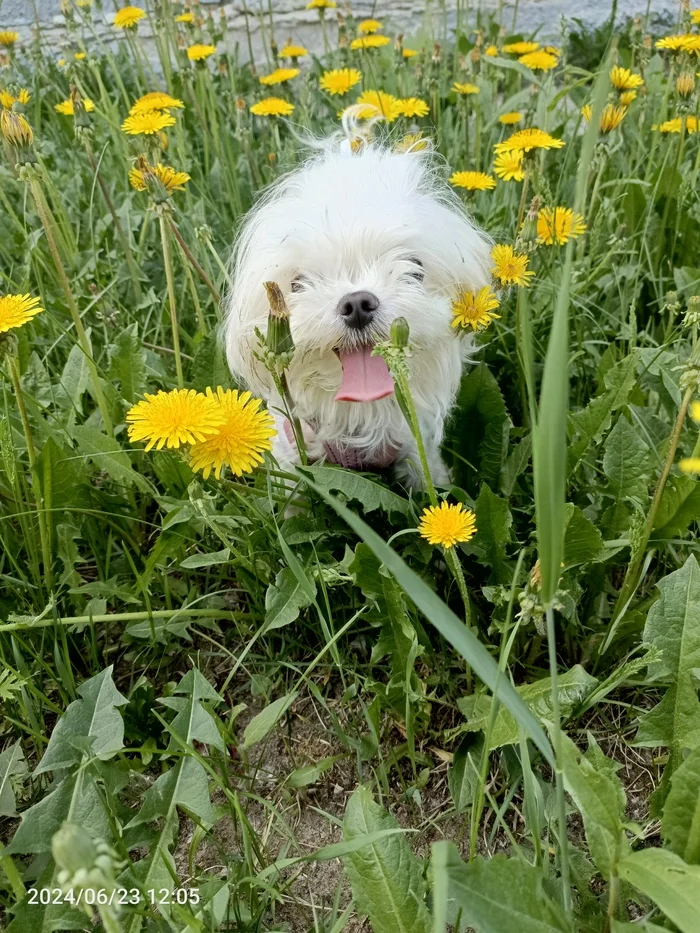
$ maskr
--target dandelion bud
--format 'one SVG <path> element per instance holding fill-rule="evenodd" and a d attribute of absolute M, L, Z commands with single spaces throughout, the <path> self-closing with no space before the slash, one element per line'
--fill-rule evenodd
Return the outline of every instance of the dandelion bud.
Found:
<path fill-rule="evenodd" d="M 407 320 L 403 317 L 397 317 L 392 323 L 390 331 L 391 342 L 393 346 L 399 349 L 403 349 L 408 346 L 409 336 L 409 326 Z"/>
<path fill-rule="evenodd" d="M 270 308 L 268 317 L 267 342 L 268 349 L 278 357 L 288 354 L 292 354 L 294 350 L 294 345 L 291 334 L 288 309 L 281 290 L 276 282 L 265 282 L 264 286 L 266 290 Z"/>
<path fill-rule="evenodd" d="M 687 98 L 691 94 L 694 89 L 695 83 L 693 72 L 685 71 L 679 75 L 676 81 L 676 90 L 679 96 L 683 98 Z"/>
<path fill-rule="evenodd" d="M 71 85 L 70 93 L 70 97 L 73 107 L 74 123 L 77 134 L 79 130 L 85 130 L 91 128 L 91 123 L 83 103 L 83 100 L 78 89 L 75 85 Z"/>
<path fill-rule="evenodd" d="M 81 825 L 65 821 L 51 839 L 52 852 L 57 866 L 73 875 L 81 869 L 90 869 L 94 866 L 97 856 L 97 850 L 92 838 Z"/>
<path fill-rule="evenodd" d="M 529 583 L 531 589 L 537 591 L 541 585 L 541 572 L 540 561 L 538 557 L 529 575 Z"/>
<path fill-rule="evenodd" d="M 24 116 L 14 111 L 3 109 L 0 113 L 0 131 L 5 140 L 10 144 L 14 152 L 16 163 L 21 164 L 33 163 L 37 162 L 33 147 L 33 131 Z"/>
<path fill-rule="evenodd" d="M 245 99 L 241 97 L 237 97 L 235 101 L 235 106 L 237 110 L 242 112 L 246 110 L 246 103 Z"/>
<path fill-rule="evenodd" d="M 686 313 L 683 320 L 684 326 L 693 327 L 700 325 L 700 296 L 691 296 L 688 300 Z"/>
<path fill-rule="evenodd" d="M 441 48 L 440 44 L 436 43 L 435 42 L 431 58 L 434 63 L 439 63 L 441 56 Z"/>

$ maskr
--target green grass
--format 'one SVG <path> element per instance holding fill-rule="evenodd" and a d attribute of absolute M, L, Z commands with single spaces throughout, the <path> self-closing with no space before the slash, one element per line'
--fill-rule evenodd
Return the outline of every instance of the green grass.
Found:
<path fill-rule="evenodd" d="M 21 152 L 5 137 L 0 165 L 0 293 L 40 297 L 43 313 L 0 336 L 0 817 L 0 904 L 10 933 L 55 929 L 240 931 L 244 933 L 475 930 L 479 933 L 625 933 L 671 929 L 697 933 L 700 799 L 700 574 L 697 563 L 700 483 L 677 464 L 700 451 L 691 404 L 700 397 L 700 238 L 698 93 L 678 96 L 675 79 L 697 69 L 697 58 L 660 50 L 633 24 L 566 45 L 554 71 L 533 73 L 501 46 L 527 37 L 460 9 L 459 31 L 449 37 L 436 10 L 404 45 L 419 52 L 407 59 L 392 44 L 400 25 L 385 21 L 392 43 L 378 50 L 349 51 L 358 23 L 325 15 L 326 53 L 300 59 L 301 75 L 269 91 L 296 105 L 290 122 L 250 114 L 283 32 L 271 8 L 257 14 L 268 57 L 257 71 L 237 58 L 217 18 L 177 25 L 169 4 L 146 4 L 156 38 L 153 59 L 136 30 L 116 46 L 100 41 L 89 9 L 71 10 L 64 65 L 40 38 L 10 51 L 0 89 L 31 98 L 12 107 L 33 127 L 34 143 Z M 475 218 L 498 243 L 515 245 L 536 274 L 528 288 L 499 289 L 500 315 L 479 337 L 479 363 L 466 371 L 444 447 L 455 485 L 412 495 L 389 480 L 316 464 L 285 475 L 269 457 L 253 475 L 203 479 L 176 450 L 150 451 L 128 441 L 125 413 L 149 391 L 232 385 L 217 336 L 228 255 L 238 224 L 260 189 L 300 161 L 299 130 L 322 136 L 337 126 L 337 111 L 368 88 L 427 101 L 431 114 L 375 129 L 390 145 L 417 131 L 434 141 L 445 171 L 493 171 L 494 146 L 520 127 L 540 127 L 567 145 L 533 155 L 526 179 L 465 196 Z M 475 510 L 478 534 L 446 554 L 417 535 L 418 520 L 434 494 Z M 119 130 L 134 100 L 155 89 L 181 98 L 165 149 Z M 127 177 L 140 155 L 190 173 L 182 192 L 135 191 Z M 618 128 L 599 133 L 598 114 L 619 96 L 607 77 L 616 62 L 645 79 Z M 538 240 L 537 211 L 560 206 L 582 213 L 586 234 L 551 247 Z M 363 81 L 344 98 L 331 98 L 318 88 L 324 69 L 359 67 Z M 95 108 L 74 118 L 54 111 L 73 88 Z M 196 41 L 219 46 L 215 55 L 194 66 L 183 49 Z M 680 116 L 682 133 L 661 133 L 653 127 Z M 478 95 L 455 94 L 454 80 L 478 84 Z M 41 904 L 38 889 L 54 889 L 63 903 Z M 519 127 L 503 126 L 497 116 L 518 109 Z M 586 102 L 595 110 L 588 129 L 579 112 Z"/>

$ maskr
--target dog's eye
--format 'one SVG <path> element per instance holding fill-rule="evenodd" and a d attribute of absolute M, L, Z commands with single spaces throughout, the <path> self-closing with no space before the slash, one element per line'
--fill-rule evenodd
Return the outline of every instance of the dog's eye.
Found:
<path fill-rule="evenodd" d="M 302 275 L 298 275 L 292 280 L 291 285 L 291 291 L 296 293 L 304 290 L 309 281 L 306 277 Z"/>
<path fill-rule="evenodd" d="M 424 281 L 425 274 L 423 269 L 423 265 L 420 259 L 416 257 L 411 257 L 409 261 L 418 268 L 416 268 L 407 273 L 413 278 L 420 282 Z"/>

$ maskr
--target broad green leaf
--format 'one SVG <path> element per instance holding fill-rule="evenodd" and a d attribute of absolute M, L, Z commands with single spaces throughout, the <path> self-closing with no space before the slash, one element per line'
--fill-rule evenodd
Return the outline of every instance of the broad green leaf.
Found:
<path fill-rule="evenodd" d="M 204 338 L 196 349 L 191 369 L 194 388 L 201 392 L 205 392 L 207 387 L 215 389 L 219 386 L 226 388 L 235 388 L 222 346 L 222 342 L 218 334 L 214 332 Z"/>
<path fill-rule="evenodd" d="M 601 768 L 583 754 L 567 736 L 562 736 L 562 746 L 561 767 L 563 771 L 566 789 L 573 799 L 583 819 L 589 849 L 594 862 L 604 879 L 609 879 L 620 859 L 625 856 L 629 848 L 622 824 L 624 801 L 620 804 L 619 783 L 607 768 Z"/>
<path fill-rule="evenodd" d="M 53 438 L 49 436 L 37 460 L 37 470 L 48 521 L 53 525 L 63 517 L 64 521 L 68 516 L 60 514 L 75 508 L 83 508 L 85 504 L 84 488 L 88 482 L 86 469 L 74 452 L 59 445 Z"/>
<path fill-rule="evenodd" d="M 603 538 L 598 530 L 579 508 L 571 503 L 567 503 L 565 510 L 566 528 L 564 542 L 564 566 L 568 568 L 597 560 L 602 554 L 604 547 Z"/>
<path fill-rule="evenodd" d="M 221 751 L 225 751 L 224 742 L 218 729 L 214 718 L 210 712 L 202 706 L 202 702 L 208 702 L 215 705 L 223 702 L 211 685 L 197 669 L 193 668 L 182 679 L 180 683 L 175 689 L 173 696 L 160 698 L 160 703 L 178 712 L 170 725 L 171 737 L 167 751 L 174 752 L 195 742 L 215 747 Z"/>
<path fill-rule="evenodd" d="M 647 848 L 632 853 L 619 863 L 619 875 L 652 900 L 679 929 L 683 933 L 698 933 L 700 918 L 700 866 L 687 864 L 677 855 L 667 849 Z"/>
<path fill-rule="evenodd" d="M 283 627 L 295 621 L 298 617 L 301 610 L 308 607 L 311 603 L 309 595 L 289 567 L 284 567 L 278 573 L 274 583 L 269 585 L 265 599 L 265 631 Z"/>
<path fill-rule="evenodd" d="M 285 782 L 285 786 L 295 789 L 308 786 L 316 782 L 326 771 L 330 770 L 337 761 L 342 760 L 342 755 L 324 757 L 316 763 L 295 769 L 288 777 Z"/>
<path fill-rule="evenodd" d="M 511 539 L 512 516 L 507 502 L 492 492 L 487 484 L 483 483 L 474 507 L 477 529 L 477 533 L 464 549 L 467 553 L 474 554 L 480 563 L 494 570 L 494 579 L 500 582 L 510 581 L 511 573 L 505 562 L 506 546 Z"/>
<path fill-rule="evenodd" d="M 671 777 L 671 787 L 664 805 L 661 829 L 663 837 L 671 850 L 689 864 L 700 865 L 700 746 L 691 752 Z"/>
<path fill-rule="evenodd" d="M 554 756 L 547 736 L 530 710 L 518 695 L 510 682 L 501 674 L 495 661 L 473 632 L 466 626 L 416 573 L 410 569 L 395 551 L 361 519 L 324 490 L 307 480 L 311 486 L 369 546 L 426 618 L 440 633 L 470 664 L 475 672 L 492 692 L 497 691 L 500 702 L 510 711 L 550 764 L 554 765 Z M 298 470 L 300 477 L 304 478 L 302 471 Z"/>
<path fill-rule="evenodd" d="M 347 855 L 344 864 L 351 883 L 358 913 L 369 917 L 373 933 L 430 933 L 431 921 L 425 902 L 426 887 L 419 861 L 413 854 L 406 838 L 400 835 L 394 835 Z M 344 839 L 350 841 L 380 830 L 397 829 L 398 825 L 394 818 L 375 802 L 369 789 L 361 785 L 354 792 L 348 802 L 343 823 Z"/>
<path fill-rule="evenodd" d="M 448 784 L 453 803 L 457 812 L 462 812 L 473 803 L 479 784 L 479 771 L 484 748 L 484 741 L 482 737 L 476 738 L 472 735 L 464 738 L 455 752 L 453 761 L 448 772 Z"/>
<path fill-rule="evenodd" d="M 27 767 L 20 743 L 16 742 L 0 754 L 0 817 L 16 817 L 16 802 L 12 783 L 12 779 L 26 773 Z"/>
<path fill-rule="evenodd" d="M 688 476 L 669 476 L 656 516 L 652 540 L 660 540 L 669 539 L 685 535 L 690 524 L 700 519 L 700 483 Z"/>
<path fill-rule="evenodd" d="M 599 443 L 603 435 L 610 427 L 612 413 L 625 404 L 636 382 L 636 367 L 640 357 L 635 352 L 626 357 L 607 372 L 604 378 L 606 392 L 590 401 L 587 407 L 569 416 L 569 430 L 574 439 L 570 445 L 568 455 L 568 473 L 575 469 L 590 446 Z"/>
<path fill-rule="evenodd" d="M 433 858 L 447 875 L 448 902 L 446 912 L 453 923 L 460 911 L 462 929 L 471 927 L 478 933 L 572 933 L 572 927 L 567 921 L 561 907 L 545 893 L 543 872 L 519 859 L 497 855 L 489 859 L 478 856 L 470 862 L 463 862 L 454 844 L 445 840 L 433 844 Z"/>
<path fill-rule="evenodd" d="M 645 502 L 648 496 L 648 488 L 650 473 L 650 458 L 648 449 L 640 437 L 638 431 L 621 415 L 606 441 L 603 462 L 603 470 L 608 479 L 607 493 L 618 499 L 634 499 Z"/>
<path fill-rule="evenodd" d="M 661 654 L 649 665 L 649 681 L 667 681 L 669 686 L 659 704 L 642 717 L 634 745 L 646 747 L 668 746 L 669 758 L 656 799 L 659 806 L 668 792 L 671 775 L 682 763 L 685 750 L 693 749 L 700 745 L 700 704 L 694 672 L 700 667 L 700 568 L 695 557 L 690 555 L 681 569 L 670 574 L 657 583 L 661 596 L 649 610 L 643 636 L 645 645 L 655 648 Z"/>
<path fill-rule="evenodd" d="M 355 472 L 332 466 L 308 466 L 303 468 L 303 475 L 308 475 L 318 487 L 327 492 L 337 492 L 341 494 L 343 502 L 358 501 L 366 514 L 380 509 L 388 514 L 397 513 L 408 516 L 410 506 L 408 500 L 391 491 L 383 485 Z"/>
<path fill-rule="evenodd" d="M 353 561 L 348 565 L 348 571 L 352 575 L 354 584 L 358 587 L 366 598 L 373 601 L 378 600 L 383 594 L 383 577 L 380 571 L 381 563 L 367 544 L 361 542 L 356 545 Z"/>
<path fill-rule="evenodd" d="M 197 569 L 229 563 L 231 552 L 229 548 L 225 548 L 216 552 L 204 553 L 196 553 L 182 560 L 180 566 L 185 569 Z"/>
<path fill-rule="evenodd" d="M 82 698 L 71 703 L 58 721 L 53 731 L 46 751 L 35 771 L 35 775 L 68 767 L 80 761 L 85 752 L 103 760 L 111 758 L 123 747 L 124 723 L 118 708 L 127 704 L 127 699 L 116 689 L 112 677 L 112 665 L 79 686 L 78 692 Z"/>
<path fill-rule="evenodd" d="M 147 355 L 138 336 L 138 324 L 134 322 L 119 333 L 112 344 L 108 348 L 109 363 L 107 374 L 111 380 L 119 383 L 122 397 L 125 401 L 132 405 L 136 403 L 145 390 L 147 385 L 146 370 Z"/>
<path fill-rule="evenodd" d="M 527 434 L 513 449 L 509 455 L 501 471 L 501 491 L 507 499 L 511 496 L 518 480 L 522 477 L 526 470 L 532 454 L 532 434 Z"/>
<path fill-rule="evenodd" d="M 454 414 L 447 426 L 444 444 L 447 457 L 453 468 L 456 483 L 465 488 L 473 488 L 475 477 L 495 486 L 507 456 L 510 421 L 501 391 L 491 369 L 482 362 L 468 370 L 462 379 Z"/>
<path fill-rule="evenodd" d="M 85 354 L 79 345 L 75 344 L 71 349 L 55 392 L 55 400 L 56 404 L 67 411 L 66 422 L 72 426 L 75 422 L 76 415 L 82 414 L 81 400 L 89 382 L 89 371 Z"/>
<path fill-rule="evenodd" d="M 611 921 L 610 933 L 668 933 L 668 930 L 651 922 L 637 921 L 633 923 L 624 922 L 613 919 Z"/>
<path fill-rule="evenodd" d="M 129 456 L 114 438 L 108 436 L 97 429 L 88 425 L 84 425 L 74 428 L 72 433 L 77 443 L 79 453 L 88 457 L 98 469 L 107 473 L 116 484 L 127 486 L 136 485 L 142 492 L 149 493 L 153 490 L 148 481 L 133 469 Z"/>
<path fill-rule="evenodd" d="M 267 735 L 289 708 L 297 697 L 298 693 L 292 692 L 278 699 L 267 706 L 252 718 L 245 729 L 243 738 L 242 749 L 247 749 L 259 742 Z"/>
<path fill-rule="evenodd" d="M 588 674 L 580 665 L 576 665 L 568 671 L 558 676 L 558 689 L 561 716 L 566 719 L 577 705 L 581 703 L 591 692 L 598 682 L 596 678 Z M 539 722 L 546 726 L 551 726 L 554 722 L 551 705 L 551 679 L 547 677 L 515 688 L 518 695 L 536 717 Z M 491 703 L 491 699 L 485 695 L 473 696 L 458 699 L 457 704 L 468 720 L 465 728 L 470 731 L 486 731 Z M 518 743 L 519 739 L 518 722 L 509 710 L 500 705 L 491 735 L 491 749 Z"/>

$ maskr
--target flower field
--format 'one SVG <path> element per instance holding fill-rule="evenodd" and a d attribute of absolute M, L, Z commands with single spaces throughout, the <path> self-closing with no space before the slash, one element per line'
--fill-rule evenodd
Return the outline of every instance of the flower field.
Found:
<path fill-rule="evenodd" d="M 306 15 L 319 25 L 322 52 L 305 48 L 277 22 L 272 2 L 249 11 L 248 22 L 265 39 L 265 59 L 251 65 L 252 34 L 230 35 L 225 18 L 205 5 L 145 0 L 108 14 L 88 0 L 64 0 L 65 47 L 0 29 L 0 909 L 8 933 L 66 930 L 270 933 L 622 933 L 700 930 L 700 228 L 698 119 L 700 108 L 700 11 L 683 2 L 672 24 L 644 15 L 582 36 L 564 24 L 555 43 L 458 6 L 454 29 L 435 8 L 415 35 L 403 35 L 388 2 L 363 21 L 344 3 L 310 0 Z M 277 382 L 302 453 L 300 467 L 286 468 L 272 458 L 275 425 L 264 401 L 231 379 L 220 336 L 236 231 L 260 192 L 306 158 L 307 143 L 352 126 L 349 154 L 380 142 L 404 158 L 427 157 L 491 239 L 491 284 L 476 290 L 454 282 L 451 339 L 475 341 L 442 448 L 453 482 L 439 486 L 430 475 L 411 392 L 411 334 L 400 318 L 380 347 L 419 453 L 420 487 L 304 457 L 302 433 L 284 375 L 295 350 L 284 282 L 267 284 L 271 310 L 259 357 Z"/>

